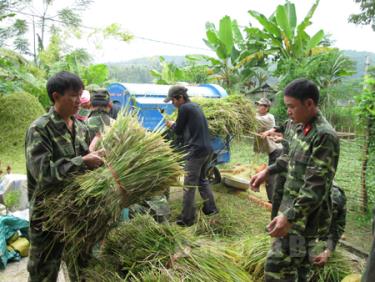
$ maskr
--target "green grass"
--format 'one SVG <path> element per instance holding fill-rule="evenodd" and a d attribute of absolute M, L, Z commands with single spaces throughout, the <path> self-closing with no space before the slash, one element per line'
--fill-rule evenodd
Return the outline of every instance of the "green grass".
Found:
<path fill-rule="evenodd" d="M 26 168 L 24 151 L 20 149 L 17 150 L 7 151 L 1 153 L 0 155 L 0 159 L 1 163 L 0 167 L 4 172 L 8 164 L 11 168 L 13 173 L 26 174 Z"/>
<path fill-rule="evenodd" d="M 347 241 L 364 250 L 369 251 L 372 242 L 371 225 L 372 216 L 368 213 L 364 215 L 361 211 L 361 206 L 362 204 L 360 195 L 361 187 L 361 173 L 363 141 L 362 139 L 347 140 L 342 139 L 340 143 L 341 147 L 340 158 L 335 180 L 345 191 L 347 199 L 347 223 L 345 231 L 345 236 Z M 370 211 L 374 203 L 369 202 Z"/>
<path fill-rule="evenodd" d="M 258 206 L 247 198 L 248 192 L 240 191 L 230 188 L 228 188 L 221 184 L 213 186 L 214 195 L 219 212 L 217 215 L 210 216 L 206 216 L 200 211 L 202 207 L 202 200 L 199 195 L 198 191 L 196 191 L 197 215 L 197 224 L 191 227 L 196 235 L 206 235 L 212 237 L 224 237 L 228 238 L 243 235 L 254 235 L 265 234 L 265 226 L 270 222 L 270 212 Z M 172 190 L 170 203 L 171 211 L 171 221 L 174 221 L 181 211 L 182 199 L 182 193 L 177 190 Z"/>

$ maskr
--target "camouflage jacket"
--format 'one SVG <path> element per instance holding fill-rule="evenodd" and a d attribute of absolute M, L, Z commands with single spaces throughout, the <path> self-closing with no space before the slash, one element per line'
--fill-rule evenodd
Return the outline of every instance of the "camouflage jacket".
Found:
<path fill-rule="evenodd" d="M 334 251 L 339 240 L 344 232 L 346 223 L 346 197 L 344 192 L 341 188 L 334 184 L 333 184 L 331 193 L 332 207 L 332 218 L 328 234 L 329 235 L 319 238 L 327 241 L 326 243 L 328 250 Z"/>
<path fill-rule="evenodd" d="M 110 117 L 109 113 L 103 110 L 95 110 L 91 112 L 89 117 L 86 123 L 89 129 L 90 135 L 92 138 L 99 132 L 103 132 L 106 126 L 111 126 L 114 121 L 115 120 Z"/>
<path fill-rule="evenodd" d="M 318 230 L 324 234 L 328 234 L 332 214 L 331 209 L 332 207 L 330 194 L 333 180 L 337 168 L 339 153 L 339 140 L 334 130 L 319 111 L 317 116 L 310 121 L 307 132 L 301 125 L 297 125 L 293 131 L 290 140 L 288 156 L 288 171 L 280 211 L 284 214 L 297 230 L 306 236 L 316 237 L 318 234 Z"/>
<path fill-rule="evenodd" d="M 48 113 L 40 117 L 32 123 L 27 132 L 25 142 L 25 150 L 28 187 L 28 193 L 31 209 L 36 201 L 39 202 L 50 192 L 57 192 L 64 187 L 64 184 L 73 173 L 82 172 L 87 168 L 83 161 L 82 157 L 88 153 L 88 145 L 90 141 L 88 129 L 84 123 L 78 121 L 73 117 L 73 128 L 72 132 L 69 131 L 64 121 L 52 107 Z"/>
<path fill-rule="evenodd" d="M 276 127 L 275 126 L 276 132 L 284 134 L 283 135 L 283 140 L 281 141 L 282 147 L 282 153 L 275 162 L 275 163 L 269 166 L 269 174 L 272 175 L 277 173 L 281 173 L 286 174 L 288 167 L 289 158 L 288 154 L 289 152 L 290 142 L 296 129 L 297 125 L 292 122 L 294 121 L 288 119 L 285 123 L 280 126 Z"/>

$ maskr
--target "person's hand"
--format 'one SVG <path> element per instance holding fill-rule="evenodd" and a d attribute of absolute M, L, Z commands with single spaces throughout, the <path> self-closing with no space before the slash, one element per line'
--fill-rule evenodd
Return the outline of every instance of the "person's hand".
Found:
<path fill-rule="evenodd" d="M 313 264 L 320 266 L 324 266 L 328 261 L 328 260 L 332 253 L 331 252 L 329 249 L 326 249 L 313 259 Z"/>
<path fill-rule="evenodd" d="M 91 142 L 89 146 L 89 152 L 94 152 L 96 149 L 98 142 L 101 140 L 102 136 L 100 132 L 98 132 L 95 136 Z"/>
<path fill-rule="evenodd" d="M 273 128 L 272 128 L 268 130 L 260 133 L 261 137 L 261 138 L 265 138 L 269 136 L 271 136 L 275 133 L 275 129 Z"/>
<path fill-rule="evenodd" d="M 274 133 L 274 135 L 268 137 L 275 142 L 279 142 L 283 140 L 283 135 L 279 133 Z"/>
<path fill-rule="evenodd" d="M 103 164 L 104 162 L 102 158 L 103 155 L 104 157 L 104 150 L 98 150 L 100 151 L 95 151 L 88 154 L 82 157 L 84 162 L 89 169 L 93 169 L 97 168 Z"/>
<path fill-rule="evenodd" d="M 282 214 L 276 217 L 268 224 L 267 229 L 271 237 L 282 237 L 286 236 L 288 232 L 292 225 L 288 220 L 286 216 Z"/>
<path fill-rule="evenodd" d="M 259 186 L 263 183 L 264 183 L 268 175 L 268 168 L 265 168 L 265 169 L 261 171 L 255 175 L 251 177 L 249 185 L 250 189 L 255 192 L 259 192 Z"/>
<path fill-rule="evenodd" d="M 166 125 L 169 129 L 170 128 L 173 126 L 174 122 L 175 121 L 166 121 Z"/>

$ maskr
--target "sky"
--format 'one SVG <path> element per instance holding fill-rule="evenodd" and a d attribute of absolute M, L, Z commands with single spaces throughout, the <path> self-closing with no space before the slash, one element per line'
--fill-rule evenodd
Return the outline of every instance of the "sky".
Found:
<path fill-rule="evenodd" d="M 79 43 L 80 47 L 88 48 L 89 52 L 94 55 L 95 63 L 124 61 L 136 58 L 163 55 L 171 55 L 202 54 L 213 55 L 202 40 L 205 36 L 205 22 L 213 22 L 217 27 L 221 18 L 226 15 L 237 20 L 240 26 L 248 26 L 249 22 L 256 25 L 257 21 L 248 14 L 248 10 L 255 10 L 269 17 L 279 4 L 284 4 L 283 0 L 165 0 L 96 0 L 87 10 L 82 13 L 82 24 L 91 27 L 102 27 L 116 22 L 136 37 L 128 43 L 110 39 L 101 42 L 101 48 L 97 49 L 91 40 L 84 40 Z M 353 13 L 359 12 L 359 5 L 352 0 L 321 0 L 319 5 L 312 19 L 312 24 L 307 30 L 310 35 L 322 29 L 327 33 L 332 34 L 331 38 L 335 41 L 334 46 L 343 49 L 375 52 L 375 32 L 368 26 L 358 26 L 347 22 L 349 15 Z M 297 11 L 297 23 L 301 22 L 314 2 L 313 0 L 294 0 Z M 148 39 L 190 46 L 195 48 L 182 47 L 171 44 L 153 42 Z"/>

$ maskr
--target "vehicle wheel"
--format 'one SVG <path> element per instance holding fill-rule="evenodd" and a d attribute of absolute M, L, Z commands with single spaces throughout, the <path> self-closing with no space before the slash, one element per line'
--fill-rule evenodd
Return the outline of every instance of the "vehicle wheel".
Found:
<path fill-rule="evenodd" d="M 219 169 L 217 167 L 213 166 L 208 169 L 207 176 L 210 184 L 216 184 L 221 183 L 221 175 Z"/>

